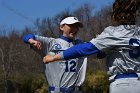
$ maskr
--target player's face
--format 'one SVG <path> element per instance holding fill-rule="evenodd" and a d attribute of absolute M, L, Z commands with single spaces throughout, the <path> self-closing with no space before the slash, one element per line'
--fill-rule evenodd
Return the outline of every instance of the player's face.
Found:
<path fill-rule="evenodd" d="M 59 28 L 63 31 L 63 36 L 70 38 L 74 38 L 77 34 L 79 30 L 79 28 L 78 24 L 73 24 L 67 25 L 69 24 L 65 24 Z"/>

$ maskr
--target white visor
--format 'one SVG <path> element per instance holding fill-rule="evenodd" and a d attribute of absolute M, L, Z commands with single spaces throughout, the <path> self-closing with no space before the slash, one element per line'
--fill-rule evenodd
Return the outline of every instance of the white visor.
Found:
<path fill-rule="evenodd" d="M 73 17 L 68 17 L 64 19 L 60 22 L 60 25 L 66 24 L 70 24 L 79 23 L 79 27 L 82 27 L 84 25 L 77 19 L 79 18 Z"/>

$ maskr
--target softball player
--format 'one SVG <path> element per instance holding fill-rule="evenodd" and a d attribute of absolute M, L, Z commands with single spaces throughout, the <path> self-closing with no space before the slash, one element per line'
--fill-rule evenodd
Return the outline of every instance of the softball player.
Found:
<path fill-rule="evenodd" d="M 96 54 L 100 51 L 98 50 L 105 52 L 106 54 L 108 66 L 108 73 L 110 82 L 110 88 L 109 92 L 112 93 L 140 93 L 140 45 L 140 27 L 135 24 L 135 18 L 137 13 L 139 13 L 138 10 L 140 7 L 140 0 L 115 0 L 114 4 L 113 5 L 113 10 L 112 19 L 113 25 L 106 28 L 105 29 L 97 38 L 93 39 L 89 42 L 77 45 L 59 54 L 52 57 L 53 56 L 47 56 L 43 59 L 45 63 L 50 62 L 61 59 L 68 59 L 73 58 L 90 55 L 92 54 Z"/>
<path fill-rule="evenodd" d="M 87 63 L 87 58 L 79 58 L 81 59 L 75 58 L 77 59 L 66 60 L 60 61 L 56 61 L 53 63 L 48 64 L 44 64 L 45 66 L 45 73 L 49 86 L 49 93 L 80 93 L 79 91 L 79 87 L 81 86 L 85 79 L 85 75 Z M 54 55 L 59 53 L 69 48 L 75 44 L 81 43 L 79 41 L 79 40 L 74 39 L 79 30 L 79 27 L 82 27 L 82 23 L 75 17 L 67 17 L 61 21 L 60 24 L 60 30 L 61 30 L 63 35 L 59 38 L 55 39 L 56 38 L 51 38 L 45 37 L 29 34 L 28 34 L 23 37 L 23 41 L 26 43 L 33 44 L 33 48 L 34 47 L 39 50 L 39 54 L 43 57 L 48 54 L 53 56 Z"/>

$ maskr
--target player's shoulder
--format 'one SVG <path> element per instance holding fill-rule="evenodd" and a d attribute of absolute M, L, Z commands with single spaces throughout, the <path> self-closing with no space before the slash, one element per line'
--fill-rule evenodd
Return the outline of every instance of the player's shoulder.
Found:
<path fill-rule="evenodd" d="M 105 31 L 113 31 L 117 29 L 122 29 L 123 27 L 123 25 L 118 25 L 120 26 L 109 26 L 105 28 Z"/>
<path fill-rule="evenodd" d="M 43 36 L 44 35 L 35 35 L 35 38 L 41 40 L 45 41 L 44 42 L 46 41 L 47 42 L 52 42 L 56 41 L 56 38 Z"/>
<path fill-rule="evenodd" d="M 56 40 L 58 38 L 49 37 L 50 40 Z"/>
<path fill-rule="evenodd" d="M 49 41 L 55 43 L 62 42 L 59 38 L 55 38 L 51 37 L 49 39 L 51 40 Z"/>
<path fill-rule="evenodd" d="M 124 26 L 123 25 L 120 25 L 116 26 L 109 26 L 105 28 L 103 32 L 105 33 L 114 34 L 115 32 L 119 32 L 123 30 L 124 30 Z"/>
<path fill-rule="evenodd" d="M 104 29 L 102 33 L 101 32 L 102 35 L 109 34 L 113 33 L 113 32 L 115 28 L 114 26 L 109 26 L 105 28 Z"/>

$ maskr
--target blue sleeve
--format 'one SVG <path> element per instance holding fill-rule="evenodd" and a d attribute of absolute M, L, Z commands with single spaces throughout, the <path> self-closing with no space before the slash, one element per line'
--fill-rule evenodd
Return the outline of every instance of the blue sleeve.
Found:
<path fill-rule="evenodd" d="M 70 59 L 77 58 L 90 55 L 97 54 L 99 51 L 96 46 L 91 43 L 92 42 L 88 42 L 86 43 L 82 43 L 74 46 L 68 49 L 63 52 L 63 55 L 60 55 L 65 58 L 63 59 Z"/>
<path fill-rule="evenodd" d="M 25 35 L 24 35 L 22 39 L 24 43 L 28 43 L 28 40 L 32 38 L 33 39 L 35 40 L 35 36 L 32 34 L 27 34 Z"/>

